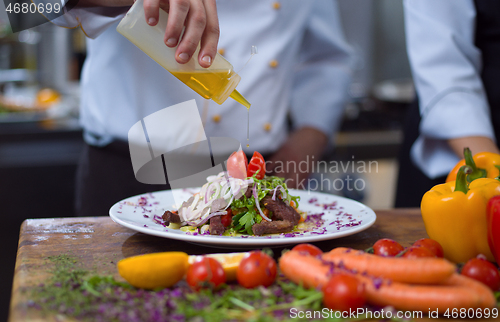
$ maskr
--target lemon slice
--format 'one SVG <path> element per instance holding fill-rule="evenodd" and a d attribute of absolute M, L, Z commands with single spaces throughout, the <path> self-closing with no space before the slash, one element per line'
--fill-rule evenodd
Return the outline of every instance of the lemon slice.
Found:
<path fill-rule="evenodd" d="M 226 281 L 228 282 L 236 280 L 237 272 L 238 267 L 241 261 L 249 252 L 241 252 L 237 253 L 220 253 L 203 255 L 206 257 L 210 257 L 215 259 L 220 262 L 225 272 L 226 276 Z M 193 255 L 189 257 L 188 261 L 190 265 L 195 262 L 197 258 L 202 257 L 200 256 Z"/>
<path fill-rule="evenodd" d="M 163 287 L 171 287 L 182 279 L 187 271 L 189 265 L 188 260 L 189 256 L 185 253 L 181 252 L 162 252 L 135 256 L 120 260 L 117 265 L 119 274 L 129 283 L 135 287 L 139 288 L 152 289 Z"/>

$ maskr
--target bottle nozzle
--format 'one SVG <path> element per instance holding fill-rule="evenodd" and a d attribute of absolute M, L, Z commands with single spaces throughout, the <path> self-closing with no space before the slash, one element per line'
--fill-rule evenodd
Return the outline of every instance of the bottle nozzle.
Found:
<path fill-rule="evenodd" d="M 246 100 L 244 96 L 243 96 L 235 89 L 230 95 L 230 97 L 247 108 L 248 109 L 250 108 L 251 104 Z"/>

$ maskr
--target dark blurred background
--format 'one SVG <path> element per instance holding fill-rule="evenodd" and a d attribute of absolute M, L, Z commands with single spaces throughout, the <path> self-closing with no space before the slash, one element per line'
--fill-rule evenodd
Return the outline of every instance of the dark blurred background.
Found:
<path fill-rule="evenodd" d="M 0 322 L 7 319 L 20 225 L 26 218 L 59 217 L 73 217 L 74 176 L 79 155 L 83 143 L 81 130 L 78 125 L 79 75 L 85 55 L 85 37 L 80 29 L 68 30 L 48 23 L 17 33 L 11 33 L 2 1 L 0 4 L 0 211 L 3 221 L 0 231 L 2 242 L 0 257 L 5 260 L 0 269 Z M 341 131 L 335 137 L 335 149 L 327 156 L 327 160 L 376 161 L 377 167 L 366 173 L 332 173 L 326 169 L 320 169 L 312 176 L 343 180 L 346 176 L 363 179 L 366 184 L 363 189 L 355 190 L 322 189 L 322 191 L 341 195 L 358 200 L 377 210 L 393 207 L 397 169 L 397 152 L 402 139 L 402 123 L 408 103 L 413 100 L 414 94 L 405 48 L 402 3 L 389 0 L 340 0 L 343 22 L 348 40 L 357 52 L 354 79 L 350 89 L 351 99 L 346 109 Z M 29 108 L 38 100 L 51 105 L 46 111 Z M 40 92 L 41 88 L 51 88 L 49 92 Z"/>

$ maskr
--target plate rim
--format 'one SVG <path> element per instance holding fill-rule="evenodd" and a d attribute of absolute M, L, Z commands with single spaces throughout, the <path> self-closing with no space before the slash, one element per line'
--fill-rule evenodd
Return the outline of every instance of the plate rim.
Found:
<path fill-rule="evenodd" d="M 236 246 L 274 246 L 295 244 L 300 243 L 315 242 L 336 239 L 356 234 L 369 228 L 376 222 L 377 216 L 375 211 L 371 208 L 358 201 L 341 196 L 322 192 L 293 189 L 289 189 L 290 193 L 297 192 L 306 192 L 335 198 L 353 203 L 357 205 L 362 209 L 366 210 L 374 217 L 367 223 L 364 222 L 360 225 L 347 230 L 335 233 L 288 237 L 284 236 L 271 238 L 266 236 L 258 237 L 245 238 L 230 236 L 190 235 L 186 234 L 172 233 L 168 236 L 165 235 L 170 232 L 152 229 L 135 225 L 117 217 L 112 211 L 122 203 L 134 198 L 138 198 L 142 196 L 167 192 L 170 190 L 164 190 L 152 192 L 144 193 L 128 197 L 115 203 L 109 210 L 109 215 L 114 222 L 132 230 L 149 235 L 170 239 L 201 244 L 208 246 L 213 245 L 226 245 L 230 244 Z M 183 190 L 200 189 L 198 188 L 172 189 L 173 190 Z"/>

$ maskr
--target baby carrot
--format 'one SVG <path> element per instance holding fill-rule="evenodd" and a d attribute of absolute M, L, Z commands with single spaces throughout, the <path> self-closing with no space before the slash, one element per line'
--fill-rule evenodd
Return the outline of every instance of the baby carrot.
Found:
<path fill-rule="evenodd" d="M 455 272 L 455 265 L 445 259 L 439 258 L 417 258 L 385 257 L 379 256 L 348 248 L 338 247 L 323 255 L 324 260 L 343 266 L 348 269 L 355 270 L 360 273 L 366 272 L 369 275 L 391 279 L 392 281 L 417 284 L 435 284 L 447 279 Z"/>
<path fill-rule="evenodd" d="M 373 305 L 384 306 L 390 305 L 400 310 L 418 310 L 426 312 L 438 310 L 442 315 L 447 309 L 474 308 L 493 308 L 496 304 L 496 300 L 492 292 L 487 287 L 476 281 L 461 275 L 454 274 L 446 280 L 443 284 L 433 285 L 420 285 L 400 283 L 381 279 L 377 281 L 370 277 L 357 274 L 356 277 L 364 283 L 368 302 Z"/>
<path fill-rule="evenodd" d="M 469 278 L 454 273 L 441 284 L 435 285 L 416 285 L 394 282 L 387 279 L 379 278 L 346 270 L 324 260 L 309 255 L 294 251 L 289 251 L 282 256 L 279 263 L 280 268 L 287 278 L 298 284 L 310 287 L 320 288 L 327 283 L 331 276 L 337 272 L 350 273 L 361 281 L 365 286 L 368 303 L 375 305 L 384 306 L 390 305 L 400 310 L 420 310 L 425 312 L 438 310 L 442 314 L 449 308 L 489 308 L 494 307 L 496 301 L 492 292 L 485 286 Z"/>
<path fill-rule="evenodd" d="M 330 265 L 316 257 L 311 256 L 307 253 L 298 251 L 289 251 L 284 253 L 279 260 L 279 268 L 286 277 L 297 284 L 300 284 L 307 288 L 316 288 L 321 287 L 326 284 L 333 273 L 333 271 Z"/>

